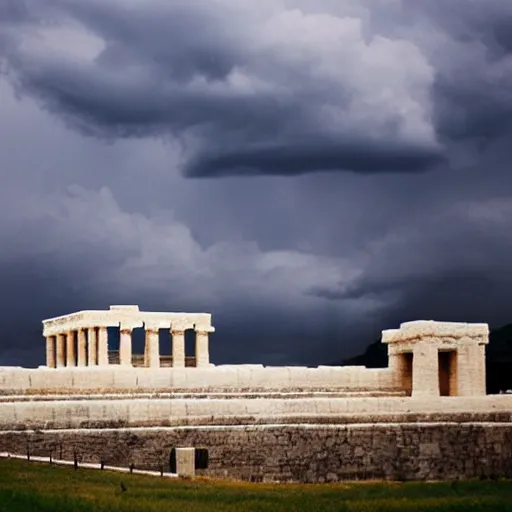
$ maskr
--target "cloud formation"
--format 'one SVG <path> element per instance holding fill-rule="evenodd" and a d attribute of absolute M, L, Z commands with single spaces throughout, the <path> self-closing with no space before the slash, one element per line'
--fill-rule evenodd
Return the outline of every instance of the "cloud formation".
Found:
<path fill-rule="evenodd" d="M 355 15 L 336 15 L 325 12 L 305 12 L 281 2 L 264 2 L 257 8 L 233 0 L 193 3 L 174 1 L 89 2 L 47 0 L 29 5 L 38 15 L 33 22 L 18 23 L 20 7 L 12 8 L 10 28 L 18 43 L 6 54 L 11 77 L 19 91 L 36 96 L 42 105 L 82 132 L 104 138 L 171 136 L 179 141 L 182 152 L 182 172 L 189 177 L 259 174 L 293 175 L 308 172 L 346 170 L 357 172 L 419 172 L 436 165 L 443 159 L 443 146 L 438 142 L 434 124 L 431 94 L 436 71 L 418 46 L 404 39 L 385 37 L 377 32 L 365 33 L 363 21 Z"/>
<path fill-rule="evenodd" d="M 509 188 L 512 97 L 511 39 L 512 7 L 508 0 L 465 1 L 339 0 L 186 1 L 131 0 L 0 0 L 0 289 L 4 289 L 0 364 L 38 364 L 44 359 L 40 320 L 81 309 L 105 308 L 114 303 L 138 303 L 143 309 L 211 311 L 216 329 L 211 345 L 213 361 L 319 364 L 352 355 L 384 330 L 405 321 L 424 318 L 486 322 L 497 325 L 511 321 L 508 305 L 512 255 L 509 222 L 512 200 Z"/>

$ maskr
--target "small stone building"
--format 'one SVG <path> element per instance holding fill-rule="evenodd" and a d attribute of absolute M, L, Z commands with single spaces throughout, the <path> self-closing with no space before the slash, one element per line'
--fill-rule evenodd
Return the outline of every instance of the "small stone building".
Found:
<path fill-rule="evenodd" d="M 172 357 L 166 359 L 174 369 L 187 367 L 185 353 L 185 330 L 195 331 L 195 348 L 194 365 L 201 368 L 209 366 L 209 356 L 208 335 L 215 330 L 211 325 L 211 314 L 142 312 L 137 305 L 110 306 L 108 311 L 87 310 L 58 317 L 43 321 L 43 335 L 46 339 L 47 368 L 108 366 L 112 359 L 124 367 L 141 366 L 155 368 L 162 366 L 162 358 L 159 352 L 159 332 L 164 329 L 172 334 Z M 133 354 L 132 345 L 132 331 L 137 328 L 145 328 L 145 347 L 142 359 Z M 118 354 L 109 358 L 108 336 L 107 328 L 118 328 L 120 336 Z"/>
<path fill-rule="evenodd" d="M 398 380 L 398 386 L 414 397 L 459 396 L 477 396 L 486 394 L 485 365 L 485 348 L 488 343 L 489 329 L 487 324 L 470 324 L 449 322 L 415 321 L 401 324 L 399 329 L 382 331 L 382 342 L 388 344 L 389 367 Z"/>

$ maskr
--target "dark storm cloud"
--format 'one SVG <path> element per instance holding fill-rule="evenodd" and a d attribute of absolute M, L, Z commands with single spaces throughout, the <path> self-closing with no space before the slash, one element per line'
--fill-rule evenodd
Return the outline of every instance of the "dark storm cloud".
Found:
<path fill-rule="evenodd" d="M 421 44 L 436 67 L 436 79 L 433 86 L 435 113 L 434 117 L 438 133 L 443 140 L 475 140 L 488 141 L 511 132 L 512 96 L 512 4 L 506 0 L 491 0 L 487 2 L 476 0 L 456 0 L 452 2 L 436 1 L 415 3 L 403 3 L 410 18 L 418 22 L 413 28 L 417 29 L 422 23 L 426 30 L 422 39 L 420 30 L 411 39 L 420 38 Z"/>
<path fill-rule="evenodd" d="M 196 177 L 208 177 L 232 175 L 249 175 L 260 174 L 263 169 L 266 174 L 285 175 L 306 173 L 313 170 L 322 171 L 349 170 L 366 173 L 391 172 L 419 172 L 441 162 L 442 158 L 436 150 L 418 147 L 393 147 L 393 143 L 385 144 L 362 145 L 357 139 L 352 144 L 332 141 L 331 145 L 323 141 L 306 141 L 302 144 L 276 145 L 262 146 L 231 153 L 221 152 L 217 155 L 203 154 L 196 161 L 192 160 L 186 169 L 187 176 Z"/>
<path fill-rule="evenodd" d="M 0 243 L 9 250 L 0 255 L 0 284 L 4 290 L 13 290 L 3 304 L 10 317 L 3 322 L 3 336 L 0 348 L 0 364 L 15 364 L 21 360 L 32 365 L 43 360 L 42 342 L 40 338 L 41 319 L 84 309 L 104 309 L 115 303 L 138 303 L 144 310 L 207 311 L 213 313 L 214 323 L 221 333 L 222 343 L 212 344 L 212 356 L 216 362 L 249 362 L 284 363 L 280 354 L 287 354 L 291 343 L 298 343 L 294 362 L 300 360 L 300 347 L 315 337 L 326 316 L 320 311 L 307 322 L 294 327 L 282 319 L 291 313 L 294 318 L 316 308 L 306 303 L 301 295 L 315 282 L 328 283 L 332 276 L 341 277 L 346 271 L 338 260 L 294 251 L 264 251 L 252 242 L 218 242 L 207 247 L 201 246 L 186 225 L 169 215 L 162 219 L 124 210 L 106 187 L 97 192 L 74 186 L 63 193 L 42 191 L 39 198 L 29 194 L 24 195 L 25 211 L 17 209 L 17 215 L 8 221 L 5 214 L 0 222 Z M 22 190 L 10 190 L 15 197 L 22 197 Z M 7 212 L 10 206 L 4 203 L 0 207 Z M 336 325 L 340 319 L 331 318 L 332 325 Z M 19 198 L 11 203 L 15 210 Z"/>
<path fill-rule="evenodd" d="M 212 357 L 215 363 L 233 362 L 318 364 L 354 354 L 386 328 L 420 318 L 503 323 L 511 321 L 508 305 L 512 255 L 509 223 L 512 199 L 509 187 L 511 78 L 509 27 L 512 4 L 504 0 L 415 2 L 355 0 L 168 1 L 114 0 L 85 2 L 49 0 L 0 2 L 0 282 L 4 292 L 0 364 L 36 364 L 44 359 L 40 320 L 82 309 L 103 309 L 114 303 L 137 303 L 144 309 L 213 312 Z M 187 176 L 226 178 L 210 180 L 183 179 L 175 169 Z M 235 177 L 260 174 L 251 180 Z"/>
<path fill-rule="evenodd" d="M 32 18 L 31 17 L 26 5 L 24 2 L 20 2 L 16 0 L 3 0 L 0 6 L 0 24 L 13 23 L 18 23 L 26 21 Z"/>
<path fill-rule="evenodd" d="M 411 3 L 392 2 L 387 5 L 321 2 L 316 11 L 301 3 L 262 2 L 258 8 L 227 0 L 212 3 L 158 2 L 87 2 L 48 0 L 41 2 L 4 2 L 3 40 L 14 39 L 19 44 L 4 53 L 12 81 L 19 91 L 32 94 L 70 126 L 87 134 L 105 138 L 163 136 L 170 133 L 181 144 L 183 174 L 194 177 L 265 174 L 287 175 L 329 170 L 350 170 L 358 172 L 415 172 L 433 168 L 449 156 L 443 145 L 466 139 L 492 140 L 510 132 L 512 105 L 512 71 L 510 62 L 512 9 L 506 0 Z M 61 29 L 76 34 L 60 47 L 50 44 L 53 30 L 58 36 Z M 90 45 L 89 52 L 81 52 L 80 47 Z"/>
<path fill-rule="evenodd" d="M 191 176 L 218 176 L 234 174 L 297 174 L 322 170 L 350 170 L 358 172 L 419 172 L 441 161 L 443 150 L 437 141 L 431 121 L 430 91 L 435 73 L 418 48 L 404 40 L 382 38 L 377 32 L 367 41 L 359 18 L 305 12 L 265 1 L 258 9 L 226 0 L 215 3 L 153 2 L 132 2 L 127 6 L 120 2 L 63 2 L 47 0 L 41 14 L 44 28 L 53 22 L 56 31 L 70 27 L 96 41 L 96 53 L 71 55 L 80 42 L 69 40 L 69 52 L 43 44 L 51 29 L 43 28 L 39 33 L 42 43 L 32 47 L 27 42 L 36 31 L 35 25 L 22 34 L 19 49 L 7 54 L 12 79 L 19 91 L 37 96 L 45 107 L 82 132 L 102 137 L 138 137 L 171 134 L 182 143 L 184 174 Z"/>
<path fill-rule="evenodd" d="M 350 301 L 365 298 L 376 298 L 385 302 L 386 318 L 433 318 L 446 320 L 451 316 L 454 321 L 485 321 L 496 322 L 500 316 L 498 303 L 502 301 L 512 283 L 510 276 L 510 253 L 512 249 L 512 238 L 506 228 L 512 213 L 512 200 L 503 198 L 486 201 L 460 201 L 436 213 L 409 219 L 401 227 L 373 242 L 373 250 L 368 252 L 363 272 L 356 279 L 332 284 L 326 287 L 315 287 L 308 293 L 332 301 Z"/>

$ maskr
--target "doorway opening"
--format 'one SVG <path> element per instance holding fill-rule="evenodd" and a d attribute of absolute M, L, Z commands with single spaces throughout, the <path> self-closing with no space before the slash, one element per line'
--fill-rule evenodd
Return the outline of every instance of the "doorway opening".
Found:
<path fill-rule="evenodd" d="M 175 474 L 177 471 L 176 456 L 176 452 L 175 448 L 172 448 L 171 451 L 169 461 L 169 472 Z"/>
<path fill-rule="evenodd" d="M 192 327 L 184 331 L 185 355 L 185 367 L 196 367 L 195 346 L 195 331 Z"/>
<path fill-rule="evenodd" d="M 457 353 L 454 349 L 449 351 L 439 351 L 438 354 L 439 392 L 440 390 L 440 396 L 456 396 L 457 392 L 456 388 L 457 372 Z"/>
<path fill-rule="evenodd" d="M 400 368 L 401 370 L 401 388 L 406 392 L 407 396 L 411 396 L 412 392 L 413 378 L 413 353 L 411 352 L 400 354 L 401 360 Z"/>
<path fill-rule="evenodd" d="M 208 469 L 209 457 L 208 449 L 202 448 L 196 448 L 195 451 L 195 469 Z"/>

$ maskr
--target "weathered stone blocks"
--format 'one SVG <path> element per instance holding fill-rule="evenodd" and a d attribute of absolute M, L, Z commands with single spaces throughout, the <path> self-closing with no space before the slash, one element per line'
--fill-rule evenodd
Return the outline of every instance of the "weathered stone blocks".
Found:
<path fill-rule="evenodd" d="M 512 476 L 512 424 L 494 423 L 490 422 L 461 424 L 446 422 L 416 425 L 409 423 L 382 425 L 348 425 L 326 426 L 284 425 L 279 427 L 265 426 L 119 430 L 85 430 L 29 432 L 6 432 L 0 434 L 0 451 L 8 451 L 24 454 L 29 450 L 33 455 L 58 457 L 71 460 L 76 453 L 82 462 L 98 462 L 127 467 L 132 463 L 139 469 L 169 470 L 170 456 L 172 448 L 203 448 L 209 451 L 209 467 L 196 473 L 206 475 L 251 480 L 312 482 L 363 479 L 421 480 L 469 478 L 491 476 Z"/>

